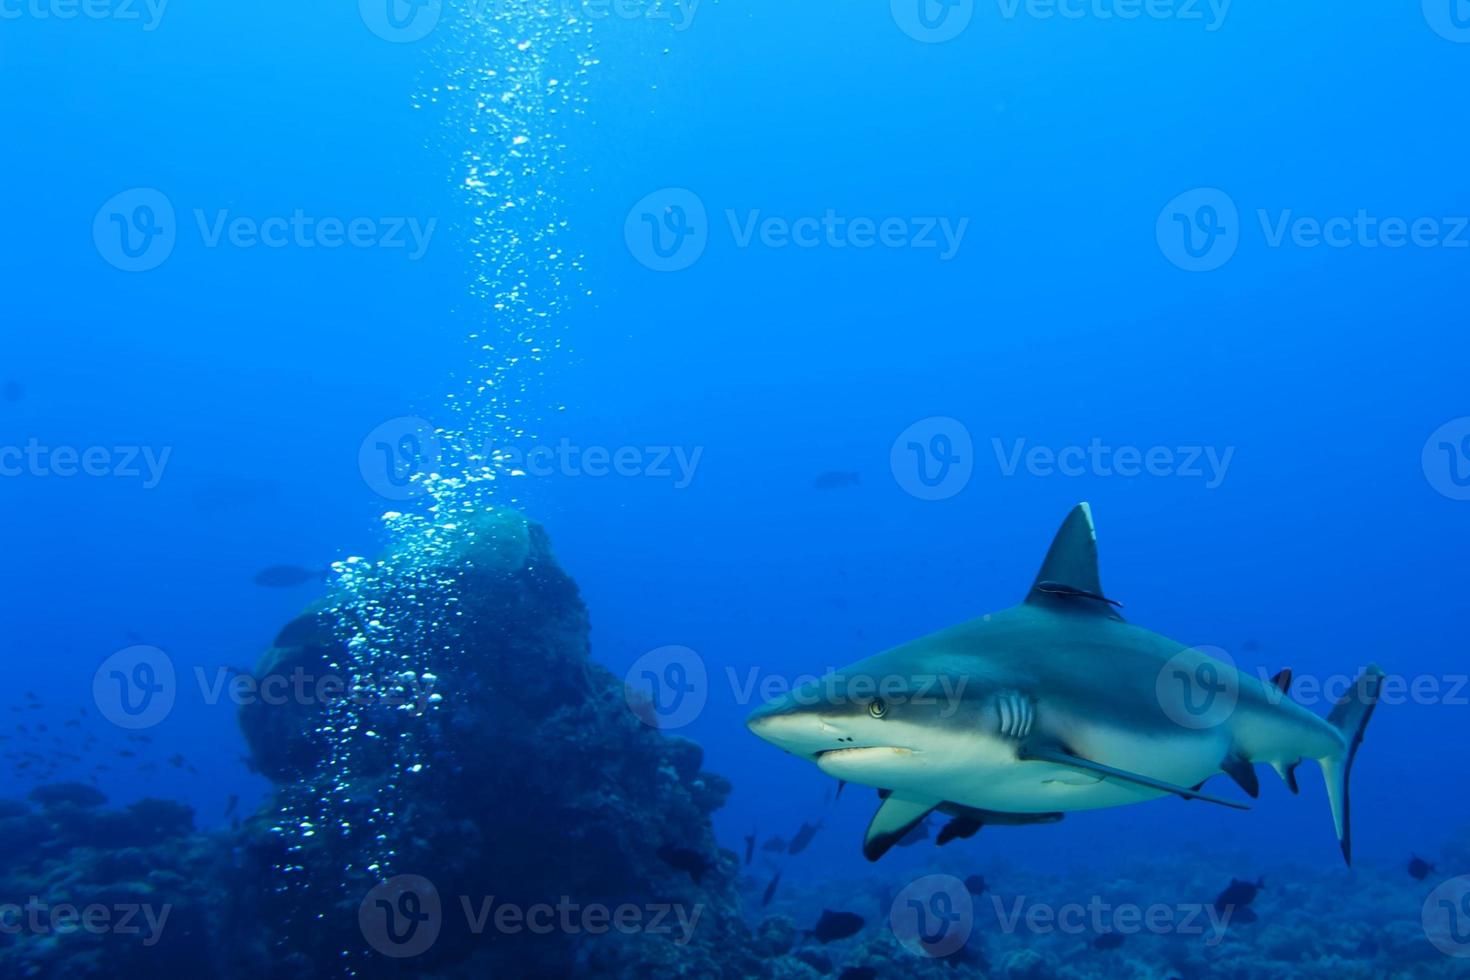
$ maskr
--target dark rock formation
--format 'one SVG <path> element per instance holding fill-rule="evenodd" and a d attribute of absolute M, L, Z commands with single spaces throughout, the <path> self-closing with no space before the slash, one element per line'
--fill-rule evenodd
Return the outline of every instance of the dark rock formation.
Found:
<path fill-rule="evenodd" d="M 337 817 L 355 827 L 373 825 L 395 857 L 383 875 L 418 875 L 432 883 L 442 903 L 440 932 L 432 947 L 412 959 L 416 971 L 433 974 L 562 976 L 594 969 L 600 976 L 760 976 L 759 961 L 739 955 L 751 942 L 739 915 L 734 856 L 716 847 L 708 819 L 730 792 L 724 778 L 701 770 L 702 752 L 694 743 L 663 735 L 642 723 L 629 708 L 622 681 L 588 659 L 588 616 L 575 585 L 556 563 L 544 530 L 515 514 L 503 511 L 465 519 L 427 565 L 413 556 L 388 556 L 387 567 L 409 567 L 414 581 L 440 583 L 436 589 L 406 585 L 389 596 L 389 615 L 421 618 L 444 653 L 431 663 L 436 704 L 422 701 L 430 687 L 408 683 L 384 703 L 363 703 L 361 714 L 376 738 L 355 743 L 351 773 L 337 773 L 326 759 L 342 757 L 316 730 L 333 717 L 331 705 L 315 698 L 248 702 L 240 714 L 256 768 L 278 783 L 278 805 L 293 811 L 330 794 L 344 775 L 351 784 Z M 268 813 L 246 824 L 248 854 L 262 881 L 256 899 L 272 903 L 277 914 L 261 920 L 276 959 L 287 955 L 304 977 L 347 960 L 364 975 L 396 975 L 404 963 L 366 951 L 357 908 L 378 880 L 352 872 L 360 837 L 322 832 L 288 850 Z M 324 604 L 287 626 L 254 673 L 263 690 L 311 684 L 348 661 L 341 624 Z M 508 905 L 523 910 L 559 903 L 584 908 L 638 908 L 639 931 L 594 930 L 560 923 L 548 933 L 496 926 L 493 908 Z M 270 893 L 271 865 L 297 864 L 306 886 L 285 897 Z M 693 851 L 708 868 L 699 879 L 659 858 L 660 848 Z M 670 909 L 655 930 L 650 922 L 662 907 L 681 907 L 696 918 L 685 940 Z M 424 765 L 409 778 L 403 775 L 405 750 Z M 393 800 L 394 818 L 373 823 L 386 798 Z M 481 925 L 474 914 L 493 896 L 492 918 Z"/>

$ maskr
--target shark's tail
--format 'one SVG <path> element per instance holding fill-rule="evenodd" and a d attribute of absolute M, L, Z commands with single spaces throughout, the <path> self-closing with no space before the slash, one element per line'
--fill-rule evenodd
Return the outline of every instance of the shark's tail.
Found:
<path fill-rule="evenodd" d="M 1351 834 L 1349 792 L 1349 778 L 1353 762 L 1368 722 L 1378 701 L 1384 676 L 1378 665 L 1371 665 L 1363 671 L 1346 694 L 1334 706 L 1327 720 L 1341 733 L 1345 747 L 1338 753 L 1318 760 L 1323 773 L 1336 831 L 1345 860 L 1351 865 Z"/>

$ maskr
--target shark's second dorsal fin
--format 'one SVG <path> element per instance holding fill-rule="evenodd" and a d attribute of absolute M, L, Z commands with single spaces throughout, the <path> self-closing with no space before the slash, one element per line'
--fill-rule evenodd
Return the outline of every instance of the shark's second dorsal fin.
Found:
<path fill-rule="evenodd" d="M 1115 608 L 1118 604 L 1104 595 L 1100 581 L 1096 536 L 1090 505 L 1084 502 L 1073 508 L 1056 534 L 1042 567 L 1035 580 L 1026 601 L 1069 611 L 1088 612 L 1116 619 L 1122 618 Z"/>

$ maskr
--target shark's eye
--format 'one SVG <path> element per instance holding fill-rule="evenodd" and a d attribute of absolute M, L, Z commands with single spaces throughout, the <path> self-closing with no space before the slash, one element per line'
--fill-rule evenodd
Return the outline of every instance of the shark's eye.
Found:
<path fill-rule="evenodd" d="M 868 704 L 869 713 L 875 718 L 882 718 L 886 713 L 888 709 L 886 703 L 881 699 L 876 698 Z"/>

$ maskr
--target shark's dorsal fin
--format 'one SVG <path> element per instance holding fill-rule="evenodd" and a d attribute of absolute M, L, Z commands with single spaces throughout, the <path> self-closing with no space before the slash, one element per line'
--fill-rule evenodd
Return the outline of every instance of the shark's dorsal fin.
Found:
<path fill-rule="evenodd" d="M 930 813 L 941 801 L 907 797 L 899 794 L 890 793 L 884 800 L 872 819 L 867 830 L 863 846 L 863 854 L 870 861 L 876 861 Z"/>
<path fill-rule="evenodd" d="M 1096 536 L 1090 505 L 1084 502 L 1074 507 L 1058 530 L 1027 598 L 1026 602 L 1062 610 L 1093 613 L 1115 619 L 1121 619 L 1115 608 L 1118 604 L 1104 595 L 1100 581 Z"/>

